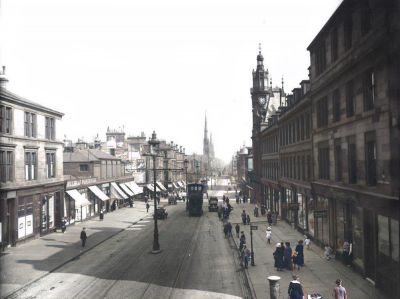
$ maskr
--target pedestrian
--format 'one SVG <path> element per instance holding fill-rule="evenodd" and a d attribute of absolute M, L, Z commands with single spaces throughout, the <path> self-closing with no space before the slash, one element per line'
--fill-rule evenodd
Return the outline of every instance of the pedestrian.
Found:
<path fill-rule="evenodd" d="M 146 209 L 147 213 L 148 213 L 150 206 L 148 202 L 146 204 Z"/>
<path fill-rule="evenodd" d="M 333 251 L 331 247 L 330 248 L 329 244 L 325 244 L 324 251 L 324 253 L 325 259 L 329 261 L 331 259 Z"/>
<path fill-rule="evenodd" d="M 237 238 L 239 238 L 240 228 L 239 224 L 237 223 L 236 222 L 235 229 Z"/>
<path fill-rule="evenodd" d="M 258 207 L 256 204 L 253 211 L 254 215 L 254 217 L 258 217 Z"/>
<path fill-rule="evenodd" d="M 286 242 L 285 244 L 284 255 L 284 262 L 286 269 L 291 271 L 292 269 L 292 248 L 290 246 L 290 242 Z"/>
<path fill-rule="evenodd" d="M 265 205 L 261 205 L 261 215 L 264 216 L 265 216 L 266 212 Z"/>
<path fill-rule="evenodd" d="M 272 216 L 272 221 L 273 225 L 276 225 L 277 223 L 278 213 L 277 212 L 273 212 L 271 218 Z"/>
<path fill-rule="evenodd" d="M 272 224 L 272 215 L 271 211 L 268 211 L 267 216 L 267 220 L 270 227 Z"/>
<path fill-rule="evenodd" d="M 241 212 L 241 216 L 243 224 L 244 225 L 246 225 L 246 213 L 244 209 L 242 213 Z"/>
<path fill-rule="evenodd" d="M 306 247 L 308 251 L 310 249 L 310 245 L 311 241 L 309 237 L 306 235 L 304 235 L 305 241 L 304 239 L 304 244 Z"/>
<path fill-rule="evenodd" d="M 81 232 L 80 237 L 82 243 L 82 247 L 85 247 L 86 240 L 87 238 L 86 229 L 84 226 Z"/>
<path fill-rule="evenodd" d="M 66 227 L 67 221 L 65 217 L 64 217 L 61 223 L 62 234 L 63 233 L 65 233 L 66 229 Z"/>
<path fill-rule="evenodd" d="M 276 245 L 276 249 L 274 253 L 273 252 L 274 260 L 274 267 L 277 268 L 277 271 L 282 271 L 284 266 L 283 264 L 284 260 L 283 262 L 284 253 L 283 248 L 280 243 L 277 243 Z"/>
<path fill-rule="evenodd" d="M 297 265 L 297 269 L 300 270 L 300 267 L 304 265 L 304 253 L 303 240 L 299 240 L 298 243 L 295 248 L 295 252 L 296 252 L 294 260 L 294 264 Z"/>
<path fill-rule="evenodd" d="M 232 225 L 229 221 L 227 225 L 228 229 L 228 237 L 232 237 Z"/>
<path fill-rule="evenodd" d="M 228 223 L 225 223 L 223 227 L 223 231 L 225 236 L 225 239 L 228 235 Z"/>
<path fill-rule="evenodd" d="M 243 231 L 241 233 L 240 240 L 239 251 L 241 251 L 243 247 L 243 246 L 246 242 L 246 238 Z"/>
<path fill-rule="evenodd" d="M 333 290 L 332 297 L 333 295 L 334 299 L 346 299 L 348 298 L 346 289 L 341 285 L 342 281 L 341 279 L 337 279 L 336 281 L 336 285 Z"/>
<path fill-rule="evenodd" d="M 244 250 L 244 264 L 246 269 L 248 268 L 248 264 L 251 259 L 251 253 L 249 249 L 248 250 L 247 245 Z"/>
<path fill-rule="evenodd" d="M 241 250 L 240 248 L 240 256 L 239 254 L 240 262 L 241 266 L 244 266 L 245 264 L 245 259 L 246 247 L 247 247 L 245 243 L 242 246 Z"/>
<path fill-rule="evenodd" d="M 266 237 L 268 244 L 270 244 L 272 236 L 272 230 L 270 226 L 269 226 L 266 231 Z"/>
<path fill-rule="evenodd" d="M 350 242 L 346 241 L 343 244 L 343 251 L 342 253 L 343 261 L 345 264 L 345 265 L 349 267 L 351 265 L 352 253 L 352 244 Z"/>
<path fill-rule="evenodd" d="M 288 292 L 290 299 L 302 299 L 304 298 L 304 294 L 303 289 L 300 282 L 299 282 L 297 274 L 292 276 L 293 280 L 290 283 L 288 288 Z"/>
<path fill-rule="evenodd" d="M 246 216 L 246 224 L 249 225 L 250 225 L 250 217 L 248 213 Z"/>

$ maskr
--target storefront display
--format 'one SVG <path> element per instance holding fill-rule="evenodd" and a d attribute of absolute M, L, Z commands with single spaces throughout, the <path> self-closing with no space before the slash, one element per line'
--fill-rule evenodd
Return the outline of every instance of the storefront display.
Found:
<path fill-rule="evenodd" d="M 352 207 L 352 244 L 353 263 L 360 269 L 364 269 L 364 233 L 363 226 L 364 228 L 363 221 L 363 209 L 360 207 Z"/>
<path fill-rule="evenodd" d="M 298 210 L 298 222 L 297 224 L 301 229 L 306 230 L 307 226 L 306 217 L 306 196 L 300 193 L 297 194 Z"/>
<path fill-rule="evenodd" d="M 30 197 L 20 197 L 18 201 L 18 239 L 20 239 L 33 234 L 33 197 L 28 196 Z"/>

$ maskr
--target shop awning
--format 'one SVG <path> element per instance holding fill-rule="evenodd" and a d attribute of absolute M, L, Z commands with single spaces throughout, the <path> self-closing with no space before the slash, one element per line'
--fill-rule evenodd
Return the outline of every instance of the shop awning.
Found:
<path fill-rule="evenodd" d="M 134 196 L 134 194 L 130 189 L 125 183 L 122 183 L 118 185 L 123 189 L 124 192 L 130 196 Z"/>
<path fill-rule="evenodd" d="M 174 181 L 173 183 L 172 183 L 174 188 L 176 189 L 180 189 L 179 188 Z"/>
<path fill-rule="evenodd" d="M 111 191 L 114 196 L 121 199 L 127 199 L 128 197 L 115 182 L 112 182 L 111 185 Z"/>
<path fill-rule="evenodd" d="M 180 187 L 183 188 L 184 188 L 184 183 L 183 185 L 182 181 L 179 181 L 177 182 Z"/>
<path fill-rule="evenodd" d="M 75 189 L 71 190 L 67 190 L 66 192 L 74 199 L 76 207 L 77 206 L 86 206 L 91 204 L 86 198 Z"/>
<path fill-rule="evenodd" d="M 143 188 L 138 186 L 135 181 L 131 181 L 124 183 L 130 188 L 132 192 L 136 195 L 143 193 Z"/>
<path fill-rule="evenodd" d="M 163 191 L 167 191 L 167 190 L 162 183 L 157 181 L 158 182 L 156 182 L 158 187 Z"/>
<path fill-rule="evenodd" d="M 93 186 L 89 186 L 89 188 L 100 200 L 105 201 L 109 200 L 109 198 L 106 194 L 102 192 L 102 190 L 96 186 L 95 185 Z"/>
<path fill-rule="evenodd" d="M 154 192 L 154 184 L 147 184 L 147 188 L 152 192 Z M 161 190 L 156 184 L 156 192 L 161 192 Z"/>
<path fill-rule="evenodd" d="M 247 188 L 251 190 L 253 190 L 253 187 L 252 187 L 248 185 L 246 185 Z"/>

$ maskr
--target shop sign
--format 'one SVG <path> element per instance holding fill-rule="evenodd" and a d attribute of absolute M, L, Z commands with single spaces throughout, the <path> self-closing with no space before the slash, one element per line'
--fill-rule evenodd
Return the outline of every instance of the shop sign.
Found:
<path fill-rule="evenodd" d="M 327 218 L 327 212 L 326 210 L 322 210 L 320 211 L 314 211 L 314 217 L 317 218 Z"/>
<path fill-rule="evenodd" d="M 258 226 L 252 225 L 250 227 L 251 230 L 258 230 Z"/>
<path fill-rule="evenodd" d="M 299 210 L 299 203 L 288 203 L 288 209 L 291 210 Z"/>
<path fill-rule="evenodd" d="M 82 179 L 67 181 L 66 187 L 68 188 L 70 187 L 74 187 L 82 185 L 87 185 L 95 183 L 97 180 L 97 178 L 85 178 L 87 179 Z"/>

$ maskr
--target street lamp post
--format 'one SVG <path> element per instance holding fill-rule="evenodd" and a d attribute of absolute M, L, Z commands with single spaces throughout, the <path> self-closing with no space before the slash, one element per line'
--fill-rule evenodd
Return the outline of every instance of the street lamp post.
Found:
<path fill-rule="evenodd" d="M 156 152 L 152 152 L 151 155 L 153 159 L 153 180 L 154 188 L 153 192 L 154 210 L 154 231 L 153 246 L 152 253 L 157 254 L 155 253 L 160 253 L 161 251 L 158 238 L 158 229 L 157 208 L 156 187 Z M 156 139 L 156 135 L 155 131 L 153 131 L 151 139 L 149 139 L 148 143 L 150 146 L 150 152 L 151 152 L 158 146 L 160 142 Z"/>

